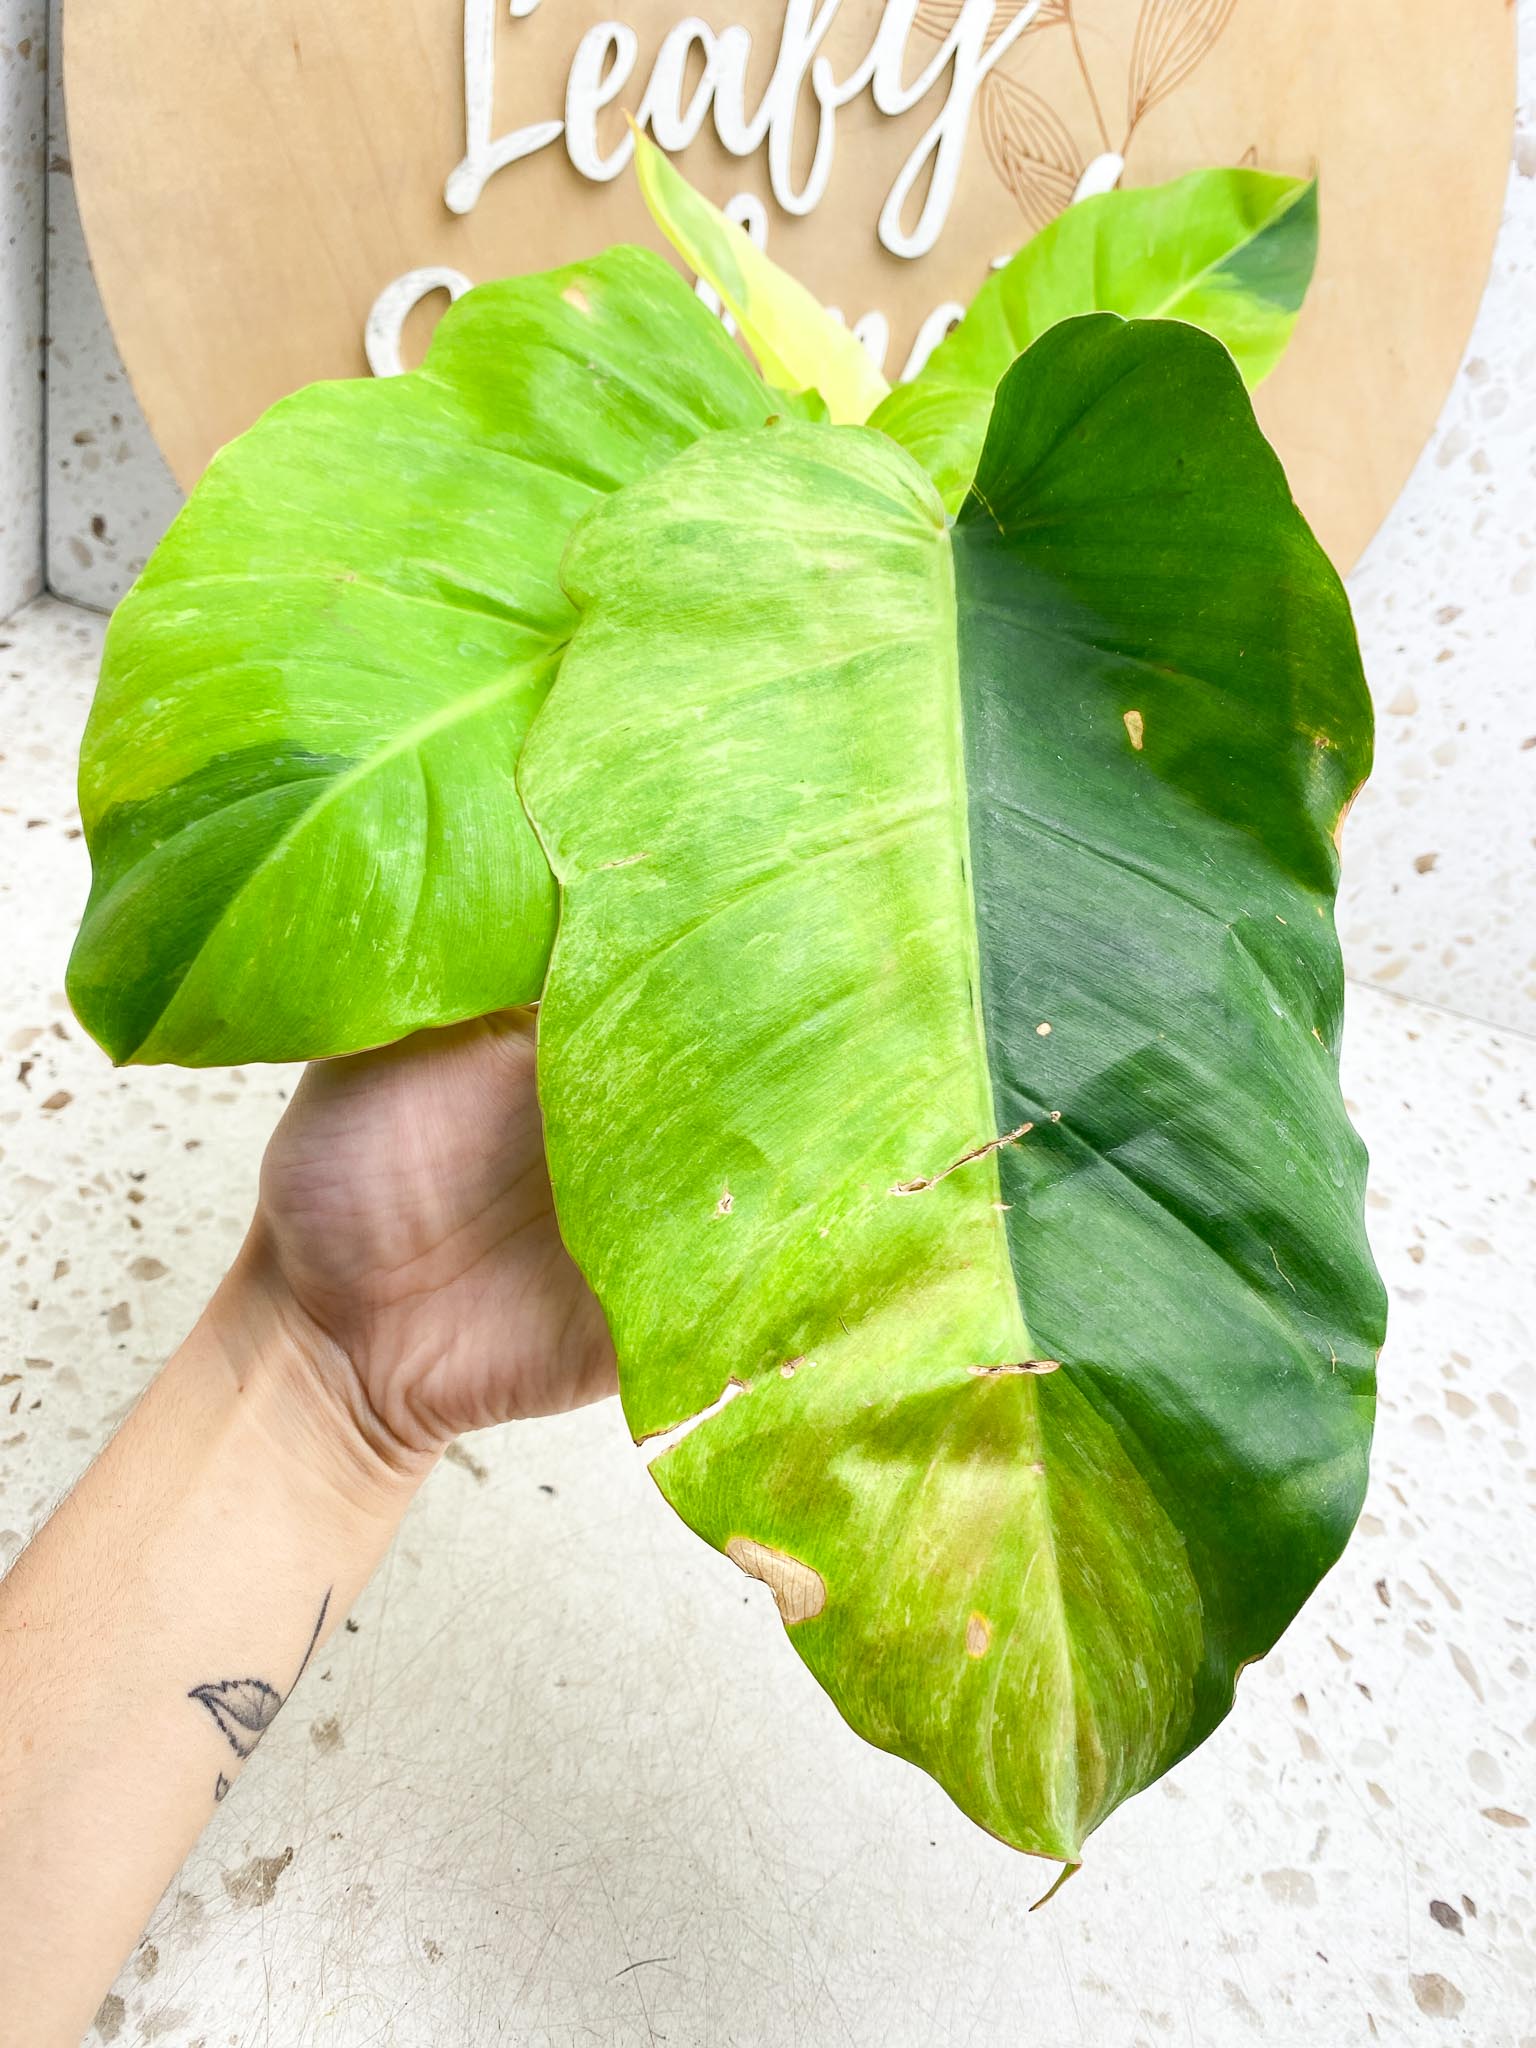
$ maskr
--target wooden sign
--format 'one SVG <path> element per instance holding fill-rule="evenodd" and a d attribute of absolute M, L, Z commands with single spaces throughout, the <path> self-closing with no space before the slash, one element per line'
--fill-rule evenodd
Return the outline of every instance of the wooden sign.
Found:
<path fill-rule="evenodd" d="M 1514 8 L 1501 0 L 945 0 L 711 0 L 708 17 L 683 16 L 673 0 L 632 0 L 620 21 L 593 0 L 271 0 L 246 8 L 218 0 L 98 0 L 66 9 L 66 76 L 74 172 L 99 283 L 137 395 L 178 479 L 189 486 L 213 450 L 287 390 L 313 378 L 392 370 L 417 359 L 446 300 L 475 281 L 552 266 L 624 239 L 660 244 L 638 200 L 623 113 L 629 109 L 696 182 L 856 327 L 894 380 L 919 362 L 995 263 L 1084 191 L 1242 161 L 1322 178 L 1323 255 L 1291 352 L 1259 401 L 1301 501 L 1338 562 L 1353 562 L 1408 477 L 1453 379 L 1484 284 L 1505 188 L 1514 92 Z"/>

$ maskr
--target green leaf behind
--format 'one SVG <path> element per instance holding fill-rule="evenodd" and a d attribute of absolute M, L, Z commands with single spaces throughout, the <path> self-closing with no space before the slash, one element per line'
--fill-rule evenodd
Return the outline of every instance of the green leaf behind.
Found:
<path fill-rule="evenodd" d="M 574 622 L 556 572 L 572 523 L 599 498 L 717 428 L 759 422 L 777 405 L 713 319 L 661 257 L 620 248 L 588 264 L 476 289 L 445 314 L 421 371 L 393 379 L 317 384 L 283 401 L 219 455 L 113 619 L 83 751 L 79 789 L 94 881 L 67 984 L 78 1016 L 115 1059 L 203 1064 L 335 1054 L 537 996 L 555 924 L 555 887 L 514 792 L 514 761 Z"/>
<path fill-rule="evenodd" d="M 936 482 L 949 510 L 957 509 L 974 477 L 997 383 L 1023 350 L 1061 320 L 1095 311 L 1186 321 L 1216 336 L 1231 352 L 1251 389 L 1268 376 L 1285 350 L 1313 273 L 1319 229 L 1316 183 L 1243 169 L 1201 171 L 1161 186 L 1104 194 L 1067 209 L 986 282 L 965 316 L 914 380 L 896 388 L 870 419 L 915 455 Z"/>
<path fill-rule="evenodd" d="M 1365 1481 L 1383 1300 L 1362 1232 L 1363 1153 L 1345 1117 L 1335 1071 L 1343 984 L 1331 918 L 1337 821 L 1370 761 L 1370 710 L 1343 590 L 1297 513 L 1227 353 L 1190 327 L 1094 317 L 1055 328 L 1004 379 L 976 483 L 953 529 L 917 464 L 875 432 L 807 426 L 713 437 L 583 522 L 564 569 L 583 616 L 560 680 L 528 743 L 519 781 L 565 894 L 540 1027 L 541 1092 L 561 1227 L 609 1314 L 631 1430 L 643 1438 L 702 1414 L 734 1380 L 739 1391 L 657 1459 L 657 1481 L 692 1526 L 773 1588 L 797 1648 L 856 1730 L 929 1769 L 971 1815 L 1008 1842 L 1073 1862 L 1092 1827 L 1206 1734 L 1229 1708 L 1239 1667 L 1271 1645 L 1349 1534 Z"/>

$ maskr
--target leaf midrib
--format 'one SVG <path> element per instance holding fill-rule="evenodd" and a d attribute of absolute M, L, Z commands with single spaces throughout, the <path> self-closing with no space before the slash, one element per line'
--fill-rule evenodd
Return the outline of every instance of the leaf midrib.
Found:
<path fill-rule="evenodd" d="M 1298 203 L 1309 187 L 1304 183 L 1288 196 L 1264 222 L 1240 241 L 1233 244 L 1221 255 L 1187 280 L 1155 309 L 1141 317 L 1154 318 L 1169 318 L 1169 308 L 1201 286 L 1257 241 L 1273 230 Z"/>
<path fill-rule="evenodd" d="M 1155 306 L 1127 317 L 1161 319 L 1173 317 L 1170 309 L 1195 291 L 1257 241 L 1274 229 L 1295 206 L 1309 188 L 1304 182 L 1262 223 L 1241 240 L 1230 245 L 1224 252 L 1179 284 L 1176 289 Z M 1015 358 L 1040 337 L 1038 332 L 1021 339 L 1005 297 L 1003 311 Z M 1102 242 L 1101 238 L 1095 240 L 1095 301 L 1106 296 L 1099 289 L 1097 264 Z M 1083 310 L 1114 311 L 1120 310 L 1096 304 L 1095 308 Z"/>
<path fill-rule="evenodd" d="M 965 693 L 960 651 L 960 607 L 955 567 L 956 529 L 947 525 L 943 534 L 946 616 L 952 623 L 948 674 L 952 696 L 950 773 L 961 813 L 962 879 L 965 904 L 966 966 L 979 1070 L 986 1083 L 986 1113 L 995 1128 L 998 1116 L 977 922 Z M 1048 1470 L 1036 1495 L 1040 1539 L 1036 1555 L 1043 1560 L 1050 1579 L 1039 1595 L 1053 1622 L 1067 1736 L 1060 1749 L 1057 1820 L 1064 1819 L 1067 1807 L 1076 1851 L 1080 1786 L 1077 1747 L 1077 1671 L 1056 1546 Z M 1020 1363 L 1035 1356 L 1004 1213 L 998 1155 L 995 1151 L 984 1164 L 992 1184 L 992 1218 L 1007 1286 L 1020 1332 Z M 1045 1463 L 1041 1388 L 1035 1377 L 1025 1376 L 1040 1459 Z M 984 1768 L 995 1800 L 998 1795 L 993 1737 L 995 1723 L 989 1716 Z M 1000 1646 L 992 1698 L 1001 1682 L 1006 1649 Z M 1018 1628 L 1018 1614 L 1008 1639 L 1010 1647 Z"/>
<path fill-rule="evenodd" d="M 246 585 L 265 589 L 280 581 L 281 585 L 319 583 L 335 586 L 339 592 L 361 589 L 395 602 L 447 610 L 455 614 L 482 618 L 497 626 L 518 628 L 547 643 L 556 641 L 557 632 L 513 606 L 493 599 L 488 602 L 468 601 L 486 594 L 460 585 L 464 603 L 438 593 L 385 582 L 365 572 L 337 567 L 298 568 L 281 565 L 268 570 L 211 571 L 156 584 L 156 597 L 203 589 Z M 410 557 L 413 566 L 419 566 L 425 558 L 418 552 Z M 569 625 L 557 635 L 562 646 L 569 634 Z"/>

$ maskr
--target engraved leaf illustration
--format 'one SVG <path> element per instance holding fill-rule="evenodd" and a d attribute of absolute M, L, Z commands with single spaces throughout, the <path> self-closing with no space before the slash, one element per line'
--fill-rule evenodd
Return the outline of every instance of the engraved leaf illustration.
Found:
<path fill-rule="evenodd" d="M 947 36 L 958 20 L 963 10 L 963 0 L 921 0 L 914 17 L 916 27 L 937 39 Z M 1070 17 L 1069 0 L 1045 0 L 1039 12 L 1025 30 L 1025 34 L 1065 23 Z M 988 45 L 1013 22 L 1030 0 L 997 0 L 987 39 Z"/>
<path fill-rule="evenodd" d="M 999 71 L 988 75 L 980 94 L 980 125 L 984 148 L 996 174 L 1035 227 L 1044 227 L 1071 201 L 1083 168 L 1081 153 L 1061 117 L 1034 91 Z"/>
<path fill-rule="evenodd" d="M 1155 104 L 1188 79 L 1225 32 L 1238 0 L 1145 0 L 1137 27 L 1131 62 L 1128 111 L 1132 129 Z"/>
<path fill-rule="evenodd" d="M 190 1691 L 189 1697 L 204 1705 L 237 1754 L 248 1758 L 283 1704 L 283 1695 L 263 1680 L 251 1678 L 201 1684 Z"/>

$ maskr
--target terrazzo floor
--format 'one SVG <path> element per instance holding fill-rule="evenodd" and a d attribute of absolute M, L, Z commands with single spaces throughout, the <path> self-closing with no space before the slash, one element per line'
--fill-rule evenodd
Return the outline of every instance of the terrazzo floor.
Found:
<path fill-rule="evenodd" d="M 784 1642 L 768 1594 L 688 1535 L 653 1491 L 613 1408 L 469 1440 L 424 1490 L 387 1563 L 217 1816 L 99 2016 L 91 2041 L 195 2048 L 368 2048 L 368 2044 L 652 2044 L 681 2048 L 1016 2048 L 1353 2048 L 1374 2042 L 1536 2048 L 1536 1278 L 1536 1042 L 1378 992 L 1354 990 L 1345 1086 L 1375 1159 L 1369 1218 L 1393 1309 L 1371 1500 L 1347 1555 L 1271 1658 L 1245 1675 L 1236 1712 L 1213 1740 L 1094 1837 L 1084 1871 L 1035 1917 L 1042 1870 L 979 1833 L 917 1772 L 856 1742 Z M 73 801 L 73 758 L 99 652 L 101 621 L 49 600 L 0 629 L 0 958 L 0 1252 L 7 1284 L 0 1362 L 0 1565 L 7 1564 L 184 1332 L 241 1235 L 262 1141 L 293 1077 L 287 1070 L 113 1072 L 69 1016 L 62 973 L 88 874 Z"/>

